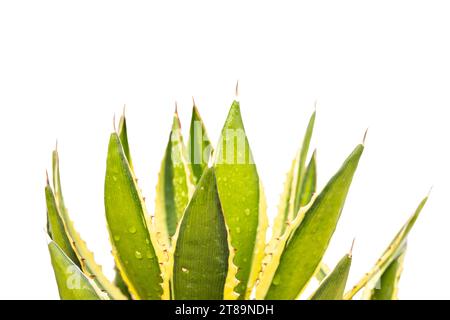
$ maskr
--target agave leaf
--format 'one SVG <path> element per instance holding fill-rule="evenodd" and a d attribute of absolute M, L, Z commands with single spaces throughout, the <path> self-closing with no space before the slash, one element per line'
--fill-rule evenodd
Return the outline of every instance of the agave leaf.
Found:
<path fill-rule="evenodd" d="M 58 287 L 60 298 L 64 300 L 99 300 L 104 298 L 98 291 L 95 286 L 72 261 L 54 241 L 50 241 L 48 245 L 52 263 Z"/>
<path fill-rule="evenodd" d="M 228 228 L 230 233 L 231 243 L 235 251 L 234 264 L 240 269 L 236 276 L 240 283 L 235 289 L 242 299 L 247 298 L 250 294 L 259 272 L 264 249 L 264 242 L 267 226 L 267 220 L 264 203 L 264 197 L 259 178 L 244 128 L 241 116 L 239 102 L 234 101 L 231 107 L 220 138 L 215 161 L 215 169 L 218 191 Z"/>
<path fill-rule="evenodd" d="M 149 230 L 147 220 L 147 215 L 142 197 L 136 183 L 136 179 L 129 165 L 117 133 L 112 133 L 109 141 L 105 183 L 105 211 L 116 263 L 133 297 L 139 299 L 157 299 L 166 298 L 168 293 L 168 279 L 161 279 L 161 269 L 159 261 L 162 257 L 155 249 L 154 245 L 156 242 Z"/>
<path fill-rule="evenodd" d="M 303 142 L 301 149 L 298 156 L 297 170 L 295 178 L 294 185 L 292 190 L 293 194 L 290 196 L 294 199 L 290 203 L 290 210 L 291 220 L 295 218 L 301 206 L 301 202 L 303 190 L 303 182 L 305 175 L 305 165 L 311 139 L 315 122 L 316 112 L 314 111 L 309 121 Z"/>
<path fill-rule="evenodd" d="M 193 179 L 195 183 L 198 183 L 203 172 L 207 166 L 210 157 L 213 150 L 211 143 L 208 137 L 204 123 L 194 102 L 191 120 L 188 143 L 187 147 L 189 159 L 189 162 L 191 166 L 193 175 Z"/>
<path fill-rule="evenodd" d="M 57 206 L 53 192 L 47 180 L 47 185 L 45 189 L 46 202 L 47 206 L 47 217 L 48 233 L 50 237 L 64 252 L 68 257 L 77 267 L 82 267 L 75 252 L 72 247 L 71 241 L 68 237 L 62 220 L 58 211 Z"/>
<path fill-rule="evenodd" d="M 264 272 L 262 284 L 257 292 L 257 296 L 267 299 L 294 299 L 301 293 L 317 270 L 338 222 L 353 176 L 364 148 L 363 145 L 358 145 L 346 160 L 340 169 L 330 180 L 322 191 L 306 210 L 300 210 L 290 229 L 288 235 L 284 235 L 281 242 L 276 249 L 279 257 L 270 262 L 271 266 Z"/>
<path fill-rule="evenodd" d="M 217 187 L 213 168 L 209 168 L 205 172 L 186 210 L 180 225 L 174 257 L 173 290 L 174 298 L 180 300 L 192 299 L 197 300 L 216 300 L 223 299 L 225 285 L 228 269 L 229 248 L 228 243 L 228 234 L 222 209 L 217 191 Z"/>
<path fill-rule="evenodd" d="M 403 265 L 404 259 L 406 252 L 406 244 L 405 244 L 401 254 L 397 258 L 392 261 L 383 273 L 380 278 L 375 287 L 371 288 L 366 286 L 364 293 L 364 299 L 371 300 L 397 300 L 398 284 L 401 274 L 403 270 Z"/>
<path fill-rule="evenodd" d="M 302 146 L 292 163 L 291 167 L 287 175 L 284 186 L 284 190 L 281 196 L 278 208 L 278 213 L 274 225 L 272 237 L 280 237 L 285 231 L 287 227 L 296 217 L 301 206 L 305 206 L 315 191 L 316 181 L 316 166 L 315 151 L 312 157 L 310 163 L 306 169 L 305 164 L 314 127 L 316 113 L 314 112 L 311 117 L 308 124 Z"/>
<path fill-rule="evenodd" d="M 310 300 L 342 300 L 350 269 L 352 259 L 351 254 L 346 254 L 339 262 L 334 269 L 325 279 L 320 285 L 319 287 L 311 297 Z"/>
<path fill-rule="evenodd" d="M 89 277 L 93 279 L 96 284 L 102 291 L 106 292 L 111 299 L 120 300 L 127 299 L 116 286 L 103 274 L 102 267 L 95 262 L 94 255 L 88 248 L 85 242 L 75 228 L 74 224 L 70 217 L 64 202 L 60 178 L 59 159 L 58 150 L 53 150 L 53 185 L 55 192 L 55 202 L 60 216 L 64 226 L 67 237 L 70 241 L 73 250 L 81 264 L 81 268 Z"/>
<path fill-rule="evenodd" d="M 407 237 L 411 229 L 415 223 L 421 211 L 425 205 L 428 199 L 427 195 L 420 203 L 414 213 L 400 230 L 387 248 L 378 260 L 372 270 L 362 277 L 362 278 L 350 291 L 345 294 L 344 299 L 352 299 L 354 295 L 367 285 L 370 288 L 374 288 L 377 282 L 383 273 L 395 259 L 397 259 L 403 252 Z"/>
<path fill-rule="evenodd" d="M 132 161 L 129 143 L 128 138 L 127 130 L 127 126 L 125 114 L 125 106 L 123 112 L 123 113 L 120 119 L 119 124 L 118 132 L 119 138 L 121 143 L 126 157 L 131 170 L 134 174 L 134 169 Z M 113 282 L 128 299 L 132 298 L 127 286 L 120 272 L 119 268 L 115 264 L 114 268 L 115 272 L 115 277 Z"/>
<path fill-rule="evenodd" d="M 162 245 L 168 247 L 170 244 L 170 238 L 174 236 L 178 223 L 182 216 L 190 198 L 195 188 L 191 171 L 187 161 L 185 148 L 181 132 L 181 128 L 177 112 L 175 112 L 170 136 L 162 162 L 157 185 L 156 192 L 155 222 L 158 233 L 158 239 Z"/>

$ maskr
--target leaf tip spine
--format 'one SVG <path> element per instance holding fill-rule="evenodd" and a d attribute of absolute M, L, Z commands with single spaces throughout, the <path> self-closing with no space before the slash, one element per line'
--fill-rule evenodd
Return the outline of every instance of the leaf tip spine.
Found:
<path fill-rule="evenodd" d="M 369 128 L 368 127 L 365 131 L 362 142 L 362 145 L 365 145 L 365 143 L 367 136 Z"/>
<path fill-rule="evenodd" d="M 46 185 L 49 186 L 50 184 L 49 179 L 48 170 L 45 171 L 46 175 Z"/>
<path fill-rule="evenodd" d="M 432 191 L 434 187 L 434 185 L 432 185 L 429 190 L 427 194 L 426 198 L 429 198 Z"/>
<path fill-rule="evenodd" d="M 356 237 L 354 238 L 353 238 L 350 249 L 348 255 L 349 258 L 352 258 L 354 246 L 355 244 Z"/>

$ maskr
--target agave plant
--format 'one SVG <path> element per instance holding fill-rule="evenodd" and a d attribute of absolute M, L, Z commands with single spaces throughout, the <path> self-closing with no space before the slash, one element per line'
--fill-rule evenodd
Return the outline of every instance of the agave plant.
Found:
<path fill-rule="evenodd" d="M 301 296 L 315 277 L 320 283 L 309 299 L 351 299 L 363 289 L 363 299 L 395 299 L 406 248 L 407 237 L 427 199 L 423 199 L 414 213 L 398 233 L 372 269 L 349 291 L 345 290 L 352 260 L 351 250 L 347 252 L 331 271 L 322 261 L 339 219 L 353 177 L 364 149 L 364 144 L 358 144 L 320 192 L 316 190 L 317 168 L 315 152 L 308 159 L 310 143 L 315 120 L 315 111 L 311 116 L 302 145 L 288 173 L 275 221 L 271 229 L 271 239 L 266 242 L 268 223 L 264 193 L 245 132 L 238 101 L 233 101 L 217 147 L 214 151 L 194 102 L 189 138 L 186 146 L 183 141 L 178 114 L 174 114 L 173 125 L 162 162 L 156 192 L 154 215 L 149 215 L 134 173 L 128 138 L 125 114 L 121 117 L 118 129 L 111 134 L 108 149 L 104 190 L 105 212 L 115 264 L 116 276 L 113 282 L 105 276 L 71 221 L 63 199 L 57 149 L 53 153 L 52 186 L 47 178 L 46 195 L 50 255 L 61 299 L 296 299 Z"/>

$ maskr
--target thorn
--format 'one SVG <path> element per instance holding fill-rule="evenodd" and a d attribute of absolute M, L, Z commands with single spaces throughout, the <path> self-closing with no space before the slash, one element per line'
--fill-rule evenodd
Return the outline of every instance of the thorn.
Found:
<path fill-rule="evenodd" d="M 193 96 L 192 97 L 192 101 L 194 108 L 196 105 L 195 100 Z"/>
<path fill-rule="evenodd" d="M 49 177 L 47 169 L 46 172 L 46 183 L 48 187 L 50 183 L 49 182 Z"/>
<path fill-rule="evenodd" d="M 122 113 L 123 117 L 125 117 L 126 109 L 126 104 L 124 104 Z"/>
<path fill-rule="evenodd" d="M 114 132 L 116 132 L 117 134 L 116 125 L 116 116 L 114 112 L 113 119 L 113 126 Z"/>
<path fill-rule="evenodd" d="M 58 151 L 58 139 L 56 139 L 55 147 L 55 151 Z"/>
<path fill-rule="evenodd" d="M 239 95 L 239 80 L 237 80 L 235 89 L 235 93 L 236 99 Z"/>
<path fill-rule="evenodd" d="M 351 245 L 350 250 L 348 254 L 348 255 L 351 259 L 352 255 L 352 254 L 356 238 L 354 238 Z"/>
<path fill-rule="evenodd" d="M 431 186 L 428 192 L 427 197 L 429 197 L 434 187 L 435 186 Z"/>
<path fill-rule="evenodd" d="M 314 102 L 314 112 L 316 112 L 317 108 L 317 98 Z"/>
<path fill-rule="evenodd" d="M 178 108 L 177 101 L 175 101 L 175 109 L 174 113 L 177 114 L 178 117 Z"/>
<path fill-rule="evenodd" d="M 363 146 L 365 143 L 365 141 L 367 136 L 368 130 L 370 128 L 367 128 L 364 134 L 362 142 Z"/>

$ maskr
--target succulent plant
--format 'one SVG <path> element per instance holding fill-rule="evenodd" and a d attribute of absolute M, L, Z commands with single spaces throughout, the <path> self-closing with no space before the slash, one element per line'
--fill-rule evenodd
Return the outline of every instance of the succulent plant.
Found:
<path fill-rule="evenodd" d="M 233 101 L 217 147 L 213 149 L 206 133 L 205 126 L 194 103 L 187 147 L 183 141 L 177 112 L 175 112 L 171 131 L 159 174 L 154 215 L 149 215 L 134 173 L 127 134 L 125 114 L 121 118 L 118 128 L 110 136 L 107 158 L 104 192 L 105 212 L 115 264 L 116 276 L 113 281 L 107 278 L 73 225 L 65 205 L 61 188 L 58 151 L 53 152 L 52 184 L 47 178 L 46 195 L 50 255 L 61 299 L 227 299 L 298 299 L 315 277 L 320 283 L 309 299 L 351 299 L 363 289 L 363 299 L 395 299 L 406 248 L 407 237 L 427 199 L 423 199 L 412 216 L 400 230 L 372 269 L 350 291 L 345 292 L 352 259 L 351 252 L 346 253 L 331 272 L 322 261 L 339 219 L 353 177 L 364 149 L 363 143 L 356 146 L 334 175 L 320 192 L 316 190 L 316 156 L 314 151 L 308 160 L 309 148 L 315 120 L 315 111 L 311 116 L 302 145 L 289 170 L 271 233 L 270 240 L 266 242 L 266 235 L 269 231 L 264 192 L 243 126 L 239 101 Z"/>

